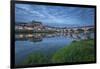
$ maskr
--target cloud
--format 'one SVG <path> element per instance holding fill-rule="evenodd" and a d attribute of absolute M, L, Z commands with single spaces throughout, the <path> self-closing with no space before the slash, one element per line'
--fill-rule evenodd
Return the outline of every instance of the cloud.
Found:
<path fill-rule="evenodd" d="M 66 25 L 67 27 L 68 23 L 70 25 L 90 25 L 94 23 L 94 9 L 92 8 L 85 8 L 75 7 L 71 7 L 55 6 L 51 6 L 47 5 L 49 6 L 41 5 L 34 5 L 30 4 L 32 5 L 26 4 L 16 4 L 16 9 L 15 13 L 16 17 L 16 21 L 24 21 L 28 22 L 34 20 L 43 22 L 43 24 L 48 24 L 57 25 L 57 24 L 61 25 L 61 24 L 65 26 Z"/>

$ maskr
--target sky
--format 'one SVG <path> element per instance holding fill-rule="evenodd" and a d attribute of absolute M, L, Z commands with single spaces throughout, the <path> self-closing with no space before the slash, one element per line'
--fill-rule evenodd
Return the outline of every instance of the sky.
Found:
<path fill-rule="evenodd" d="M 23 22 L 31 23 L 31 21 L 38 21 L 43 22 L 41 23 L 45 25 L 56 26 L 62 27 L 71 26 L 83 26 L 94 25 L 94 8 L 90 8 L 76 7 L 60 6 L 54 6 L 46 5 L 42 5 L 26 4 L 16 4 L 15 7 L 15 19 L 16 23 Z"/>

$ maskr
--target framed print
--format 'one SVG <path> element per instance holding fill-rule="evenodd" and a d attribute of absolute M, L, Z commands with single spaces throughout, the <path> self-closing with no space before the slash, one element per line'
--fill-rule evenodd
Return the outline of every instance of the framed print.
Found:
<path fill-rule="evenodd" d="M 92 5 L 85 5 L 71 4 L 53 3 L 42 2 L 20 1 L 11 1 L 11 68 L 16 68 L 35 67 L 49 66 L 62 65 L 83 64 L 94 63 L 96 63 L 96 6 Z"/>

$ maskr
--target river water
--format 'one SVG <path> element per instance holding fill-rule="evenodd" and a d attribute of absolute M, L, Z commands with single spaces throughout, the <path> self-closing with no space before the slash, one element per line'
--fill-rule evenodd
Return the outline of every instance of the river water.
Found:
<path fill-rule="evenodd" d="M 50 34 L 45 33 L 41 33 L 27 34 L 23 34 L 19 33 L 21 34 L 16 34 L 15 37 L 16 41 L 15 42 L 15 64 L 19 64 L 24 60 L 25 60 L 30 53 L 41 52 L 45 54 L 49 55 L 55 52 L 61 48 L 63 48 L 65 46 L 69 45 L 72 41 L 77 40 L 77 41 L 79 40 L 91 38 L 94 38 L 93 35 L 94 37 L 94 34 L 89 32 L 87 33 L 66 33 L 68 34 L 64 33 L 48 33 Z"/>

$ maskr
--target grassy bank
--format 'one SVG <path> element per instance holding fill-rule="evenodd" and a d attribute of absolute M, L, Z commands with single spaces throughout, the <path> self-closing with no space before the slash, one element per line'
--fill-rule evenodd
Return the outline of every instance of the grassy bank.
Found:
<path fill-rule="evenodd" d="M 70 62 L 81 62 L 90 61 L 94 61 L 95 60 L 94 49 L 94 40 L 90 39 L 92 40 L 85 40 L 77 41 L 73 41 L 69 46 L 65 46 L 65 47 L 59 50 L 53 55 L 52 60 L 53 63 L 57 63 Z"/>
<path fill-rule="evenodd" d="M 78 41 L 74 41 L 68 46 L 64 46 L 66 47 L 62 48 L 54 53 L 51 55 L 53 56 L 47 57 L 47 55 L 45 55 L 42 53 L 37 53 L 33 54 L 35 53 L 29 55 L 25 61 L 24 60 L 23 64 L 42 64 L 53 63 L 57 63 L 72 62 L 81 62 L 90 61 L 94 61 L 95 60 L 94 49 L 94 40 L 92 39 L 88 40 L 84 40 Z"/>
<path fill-rule="evenodd" d="M 26 60 L 23 60 L 25 61 L 21 63 L 27 65 L 33 64 L 35 65 L 36 64 L 44 64 L 48 63 L 48 58 L 47 60 L 48 57 L 42 53 L 38 52 L 39 53 L 32 53 L 28 56 Z"/>

